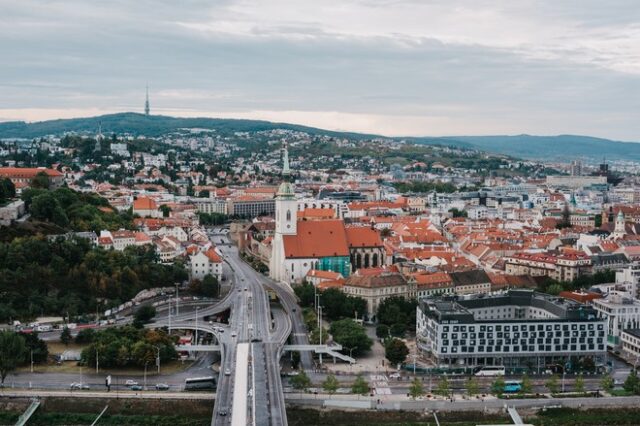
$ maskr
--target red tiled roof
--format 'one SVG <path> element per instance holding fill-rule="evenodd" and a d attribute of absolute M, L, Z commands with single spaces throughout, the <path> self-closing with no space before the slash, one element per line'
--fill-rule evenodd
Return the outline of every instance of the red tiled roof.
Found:
<path fill-rule="evenodd" d="M 327 271 L 311 269 L 306 275 L 307 277 L 323 279 L 324 280 L 335 280 L 340 278 L 341 274 L 331 271 Z"/>
<path fill-rule="evenodd" d="M 52 177 L 61 177 L 64 175 L 57 170 L 45 168 L 27 168 L 9 167 L 0 168 L 0 176 L 11 178 L 34 178 L 39 173 L 44 172 L 47 176 Z"/>
<path fill-rule="evenodd" d="M 309 218 L 310 219 L 330 219 L 335 217 L 335 211 L 330 208 L 307 208 L 297 213 L 299 219 Z"/>
<path fill-rule="evenodd" d="M 222 260 L 216 251 L 212 248 L 211 248 L 205 252 L 204 253 L 209 259 L 212 262 L 216 263 L 220 263 L 223 261 Z"/>
<path fill-rule="evenodd" d="M 384 246 L 379 233 L 377 230 L 367 227 L 349 227 L 344 230 L 346 230 L 347 240 L 350 248 L 365 247 L 381 247 Z"/>
<path fill-rule="evenodd" d="M 140 197 L 135 200 L 134 199 L 133 208 L 135 210 L 155 210 L 159 207 L 157 207 L 157 203 L 152 199 L 148 197 Z"/>
<path fill-rule="evenodd" d="M 318 220 L 316 221 L 299 221 L 297 224 L 297 235 L 285 235 L 283 239 L 286 258 L 313 258 L 343 256 L 349 256 L 349 252 L 345 229 L 342 220 Z"/>

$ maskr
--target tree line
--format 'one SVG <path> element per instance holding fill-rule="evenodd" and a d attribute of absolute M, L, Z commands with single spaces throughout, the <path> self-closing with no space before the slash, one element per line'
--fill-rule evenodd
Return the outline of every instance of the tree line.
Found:
<path fill-rule="evenodd" d="M 66 239 L 58 238 L 52 241 L 39 237 L 17 238 L 7 243 L 0 243 L 0 321 L 9 321 L 16 318 L 25 319 L 45 315 L 60 315 L 68 319 L 106 309 L 131 299 L 141 290 L 154 287 L 169 286 L 187 279 L 187 272 L 180 265 L 164 265 L 157 262 L 157 255 L 152 247 L 130 247 L 123 251 L 117 251 L 94 248 L 88 240 L 79 238 Z"/>

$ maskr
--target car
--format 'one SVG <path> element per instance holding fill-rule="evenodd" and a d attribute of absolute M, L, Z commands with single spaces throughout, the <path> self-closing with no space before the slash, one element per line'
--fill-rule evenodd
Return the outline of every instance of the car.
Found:
<path fill-rule="evenodd" d="M 245 286 L 244 291 L 248 291 L 248 288 L 246 287 Z"/>
<path fill-rule="evenodd" d="M 90 388 L 91 387 L 87 384 L 84 384 L 79 382 L 75 382 L 70 384 L 70 389 L 73 390 L 89 390 Z"/>
<path fill-rule="evenodd" d="M 155 385 L 156 390 L 162 391 L 169 390 L 169 385 L 165 383 L 159 383 Z"/>
<path fill-rule="evenodd" d="M 292 310 L 293 312 L 297 312 L 297 308 L 293 307 L 295 308 L 292 308 Z"/>
<path fill-rule="evenodd" d="M 393 373 L 389 375 L 389 378 L 394 379 L 400 379 L 401 376 L 400 373 L 396 372 L 397 373 Z"/>
<path fill-rule="evenodd" d="M 251 342 L 262 342 L 262 339 L 259 337 L 253 337 L 251 340 Z"/>
<path fill-rule="evenodd" d="M 241 289 L 238 289 L 237 292 L 241 292 Z"/>
<path fill-rule="evenodd" d="M 227 416 L 227 409 L 225 408 L 221 408 L 218 412 L 219 415 L 225 417 L 223 416 Z"/>
<path fill-rule="evenodd" d="M 289 371 L 288 376 L 298 376 L 300 374 L 299 371 L 295 370 L 290 372 Z"/>
<path fill-rule="evenodd" d="M 125 381 L 125 386 L 129 387 L 133 386 L 138 385 L 138 382 L 134 380 L 130 379 L 129 379 Z"/>
<path fill-rule="evenodd" d="M 235 337 L 237 336 L 237 332 L 235 331 L 234 330 L 231 334 L 231 337 Z"/>
<path fill-rule="evenodd" d="M 225 371 L 225 375 L 228 376 L 232 375 L 231 374 L 231 373 L 230 369 L 226 369 Z"/>
<path fill-rule="evenodd" d="M 143 389 L 144 388 L 140 385 L 137 384 L 130 387 L 130 389 L 134 391 L 142 391 Z"/>

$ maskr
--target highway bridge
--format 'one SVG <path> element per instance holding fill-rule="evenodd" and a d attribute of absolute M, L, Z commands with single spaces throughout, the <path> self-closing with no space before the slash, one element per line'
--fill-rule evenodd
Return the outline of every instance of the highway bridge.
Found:
<path fill-rule="evenodd" d="M 212 418 L 212 425 L 287 425 L 283 390 L 280 373 L 280 358 L 284 350 L 301 350 L 301 363 L 304 369 L 313 369 L 312 352 L 333 354 L 344 359 L 337 346 L 309 345 L 306 330 L 295 295 L 288 286 L 277 283 L 258 273 L 240 259 L 237 249 L 226 241 L 226 236 L 217 236 L 216 244 L 221 250 L 222 257 L 230 269 L 232 286 L 228 294 L 216 304 L 199 307 L 197 316 L 192 312 L 173 315 L 170 324 L 167 316 L 147 326 L 196 330 L 214 335 L 216 342 L 212 345 L 199 345 L 197 341 L 190 347 L 178 347 L 179 350 L 204 351 L 219 350 L 221 354 L 221 363 L 218 386 Z M 204 319 L 221 313 L 230 310 L 229 324 L 209 323 Z M 283 309 L 270 307 L 267 289 L 272 290 L 278 297 Z M 284 345 L 291 335 L 292 347 Z"/>

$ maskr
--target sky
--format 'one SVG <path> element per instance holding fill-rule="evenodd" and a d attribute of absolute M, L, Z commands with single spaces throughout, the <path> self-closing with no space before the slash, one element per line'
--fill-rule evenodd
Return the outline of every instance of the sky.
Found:
<path fill-rule="evenodd" d="M 0 121 L 15 120 L 37 121 L 127 111 L 143 111 L 146 84 L 149 88 L 152 114 L 262 119 L 343 130 L 398 136 L 524 134 L 581 134 L 627 141 L 640 141 L 640 8 L 636 0 L 151 0 L 0 0 Z"/>

